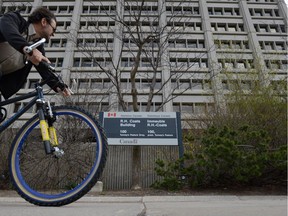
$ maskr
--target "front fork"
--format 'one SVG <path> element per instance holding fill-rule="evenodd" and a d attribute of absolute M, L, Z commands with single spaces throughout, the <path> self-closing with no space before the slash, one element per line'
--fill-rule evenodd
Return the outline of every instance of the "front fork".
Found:
<path fill-rule="evenodd" d="M 37 99 L 36 103 L 38 107 L 38 114 L 40 122 L 40 128 L 43 142 L 46 154 L 50 154 L 54 152 L 59 149 L 58 146 L 58 141 L 55 128 L 53 127 L 53 123 L 54 123 L 56 119 L 54 115 L 53 114 L 49 101 L 47 103 L 42 99 Z"/>

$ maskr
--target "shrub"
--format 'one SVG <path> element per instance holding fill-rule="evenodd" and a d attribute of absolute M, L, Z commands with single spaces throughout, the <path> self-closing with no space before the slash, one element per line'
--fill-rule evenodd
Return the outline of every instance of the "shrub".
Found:
<path fill-rule="evenodd" d="M 157 181 L 153 186 L 159 188 L 174 190 L 180 189 L 185 185 L 181 177 L 185 176 L 185 184 L 191 188 L 199 187 L 233 185 L 246 185 L 279 184 L 284 184 L 287 173 L 286 159 L 287 151 L 284 145 L 276 151 L 269 148 L 270 139 L 267 132 L 260 130 L 255 130 L 247 126 L 242 126 L 237 130 L 233 130 L 226 126 L 220 129 L 213 127 L 206 130 L 200 143 L 192 152 L 186 153 L 184 157 L 180 160 L 166 164 L 162 161 L 157 161 L 156 171 L 158 175 L 163 177 L 161 181 Z M 271 182 L 271 174 L 273 171 L 277 176 L 273 175 L 275 181 Z"/>
<path fill-rule="evenodd" d="M 260 185 L 269 184 L 278 185 L 287 184 L 287 107 L 286 94 L 276 94 L 272 87 L 262 88 L 258 87 L 247 92 L 237 89 L 231 94 L 226 97 L 226 103 L 224 108 L 216 110 L 208 116 L 204 122 L 203 134 L 193 130 L 182 139 L 189 145 L 185 150 L 185 156 L 180 160 L 174 162 L 170 162 L 166 165 L 164 161 L 157 161 L 156 173 L 163 178 L 153 186 L 171 189 L 181 188 L 185 185 L 192 187 L 201 187 L 238 184 L 245 185 Z M 185 182 L 181 181 L 181 177 L 185 176 Z"/>

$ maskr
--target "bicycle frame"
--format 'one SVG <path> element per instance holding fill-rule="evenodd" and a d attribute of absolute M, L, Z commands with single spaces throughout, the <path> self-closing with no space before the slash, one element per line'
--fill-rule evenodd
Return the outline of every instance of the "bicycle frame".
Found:
<path fill-rule="evenodd" d="M 9 99 L 5 101 L 0 102 L 0 107 L 7 105 L 30 98 L 34 97 L 31 101 L 18 111 L 15 113 L 9 118 L 3 122 L 0 126 L 0 133 L 4 131 L 6 129 L 21 116 L 34 105 L 36 104 L 37 99 L 39 99 L 39 96 L 37 92 L 31 92 L 25 95 L 14 97 L 16 98 Z"/>
<path fill-rule="evenodd" d="M 28 98 L 32 98 L 32 100 L 26 105 L 17 112 L 11 117 L 9 118 L 0 125 L 0 133 L 4 131 L 7 128 L 14 122 L 29 109 L 34 105 L 37 104 L 37 111 L 39 118 L 40 122 L 40 126 L 43 142 L 45 149 L 46 154 L 50 154 L 53 150 L 50 144 L 50 141 L 52 141 L 52 143 L 57 145 L 58 141 L 53 139 L 57 139 L 57 137 L 55 133 L 55 131 L 52 125 L 48 125 L 45 119 L 45 115 L 43 109 L 40 108 L 45 104 L 45 103 L 42 85 L 46 82 L 41 82 L 43 83 L 37 83 L 35 86 L 36 91 L 35 92 L 31 92 L 25 95 L 16 97 L 2 102 L 0 102 L 0 106 L 2 106 L 21 101 Z M 52 135 L 52 140 L 50 140 L 50 135 L 51 137 Z M 48 134 L 50 133 L 51 135 Z"/>

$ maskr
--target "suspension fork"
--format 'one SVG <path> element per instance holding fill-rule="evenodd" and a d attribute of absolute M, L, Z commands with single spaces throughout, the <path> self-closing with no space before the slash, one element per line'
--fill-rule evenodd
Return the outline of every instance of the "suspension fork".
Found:
<path fill-rule="evenodd" d="M 52 152 L 52 147 L 50 141 L 49 128 L 45 118 L 45 112 L 44 114 L 45 104 L 45 100 L 42 98 L 39 99 L 38 98 L 36 102 L 37 106 L 39 119 L 40 123 L 40 127 L 42 138 L 42 139 L 44 146 L 46 154 L 51 154 Z"/>
<path fill-rule="evenodd" d="M 58 142 L 55 129 L 53 126 L 54 121 L 55 122 L 56 118 L 53 114 L 51 106 L 49 100 L 47 103 L 44 99 L 42 88 L 41 86 L 36 86 L 36 90 L 38 94 L 38 98 L 36 102 L 40 124 L 40 128 L 43 142 L 46 154 L 51 154 L 56 149 L 54 148 L 58 146 Z"/>

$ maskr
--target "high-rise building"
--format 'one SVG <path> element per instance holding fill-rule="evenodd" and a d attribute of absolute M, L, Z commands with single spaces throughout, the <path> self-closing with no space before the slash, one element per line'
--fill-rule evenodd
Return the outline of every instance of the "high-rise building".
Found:
<path fill-rule="evenodd" d="M 194 0 L 184 1 L 172 0 L 144 1 L 141 7 L 141 1 L 56 0 L 0 1 L 2 13 L 12 10 L 21 9 L 21 13 L 26 17 L 35 7 L 42 6 L 47 7 L 56 14 L 58 23 L 56 35 L 46 45 L 47 55 L 61 73 L 65 81 L 71 85 L 73 79 L 75 91 L 80 95 L 86 95 L 84 99 L 79 96 L 78 103 L 83 104 L 98 111 L 120 111 L 124 110 L 132 111 L 131 82 L 132 84 L 131 71 L 135 64 L 135 60 L 141 42 L 143 42 L 138 71 L 135 77 L 135 83 L 138 95 L 138 107 L 140 111 L 146 111 L 152 81 L 154 86 L 154 94 L 149 111 L 179 111 L 183 114 L 199 114 L 208 111 L 220 103 L 223 96 L 236 84 L 248 90 L 254 85 L 256 80 L 265 85 L 273 84 L 286 79 L 288 66 L 287 59 L 287 6 L 283 0 Z M 27 82 L 19 94 L 29 91 L 33 87 L 33 83 L 39 79 L 38 73 L 34 71 L 29 76 Z M 14 113 L 22 104 L 16 104 L 8 110 Z M 124 100 L 122 106 L 116 91 L 120 91 Z"/>
<path fill-rule="evenodd" d="M 46 45 L 46 55 L 62 75 L 65 82 L 72 86 L 75 95 L 68 99 L 68 103 L 76 103 L 87 108 L 92 112 L 107 111 L 133 111 L 132 83 L 137 91 L 137 103 L 139 111 L 180 111 L 183 119 L 188 118 L 193 120 L 217 106 L 221 106 L 223 97 L 237 85 L 247 90 L 252 89 L 254 85 L 274 85 L 278 87 L 280 82 L 286 82 L 288 65 L 287 22 L 287 6 L 283 0 L 147 0 L 143 1 L 123 0 L 116 1 L 80 0 L 18 0 L 12 1 L 0 0 L 1 13 L 17 9 L 26 17 L 36 7 L 45 6 L 55 13 L 57 20 L 57 30 L 55 35 Z M 106 172 L 109 177 L 104 179 L 105 188 L 129 188 L 131 181 L 130 163 L 132 152 L 131 146 L 109 147 L 111 157 L 108 161 Z M 34 69 L 29 75 L 27 82 L 17 94 L 23 94 L 33 90 L 33 84 L 41 78 Z M 145 175 L 142 179 L 142 186 L 149 186 L 155 177 L 154 162 L 144 168 Z M 142 153 L 143 161 L 148 163 L 158 147 L 151 149 L 145 145 Z M 24 102 L 8 106 L 8 115 L 16 111 L 23 106 Z M 62 99 L 51 95 L 51 101 L 56 104 Z M 31 110 L 21 118 L 29 118 L 34 110 Z M 134 77 L 132 72 L 139 61 L 139 67 Z M 177 149 L 168 147 L 168 151 L 176 153 Z"/>

